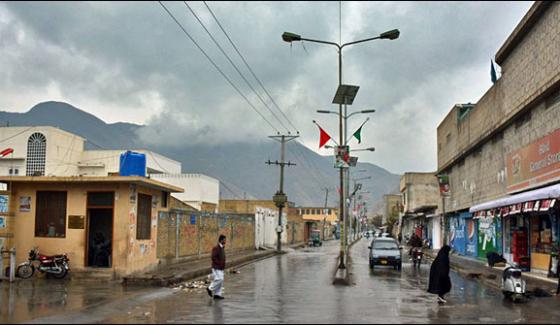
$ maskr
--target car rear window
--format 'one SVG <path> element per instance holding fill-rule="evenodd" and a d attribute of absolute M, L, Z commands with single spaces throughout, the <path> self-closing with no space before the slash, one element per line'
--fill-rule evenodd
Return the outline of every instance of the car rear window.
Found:
<path fill-rule="evenodd" d="M 375 241 L 373 247 L 374 249 L 383 250 L 389 250 L 398 249 L 398 248 L 395 242 L 389 241 Z"/>

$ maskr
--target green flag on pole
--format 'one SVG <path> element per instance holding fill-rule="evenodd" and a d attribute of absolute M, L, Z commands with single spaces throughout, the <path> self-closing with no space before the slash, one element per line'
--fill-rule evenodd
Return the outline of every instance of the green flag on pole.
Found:
<path fill-rule="evenodd" d="M 361 132 L 363 125 L 352 135 L 358 140 L 358 143 L 361 143 Z"/>

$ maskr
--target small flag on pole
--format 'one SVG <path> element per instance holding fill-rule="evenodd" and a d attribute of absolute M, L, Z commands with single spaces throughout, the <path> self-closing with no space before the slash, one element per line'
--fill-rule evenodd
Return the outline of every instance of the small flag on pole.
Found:
<path fill-rule="evenodd" d="M 492 60 L 491 61 L 491 80 L 493 84 L 495 84 L 497 80 L 497 77 Z"/>
<path fill-rule="evenodd" d="M 358 140 L 359 145 L 361 142 L 361 132 L 363 125 L 352 135 Z"/>
<path fill-rule="evenodd" d="M 330 135 L 329 135 L 314 121 L 315 124 L 319 127 L 320 133 L 320 139 L 319 148 L 322 148 L 328 141 L 332 139 Z"/>

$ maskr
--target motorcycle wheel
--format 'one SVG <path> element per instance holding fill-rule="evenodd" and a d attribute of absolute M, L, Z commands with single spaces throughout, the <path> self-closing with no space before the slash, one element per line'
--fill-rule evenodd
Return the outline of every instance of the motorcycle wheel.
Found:
<path fill-rule="evenodd" d="M 33 265 L 32 265 L 29 264 L 19 265 L 16 271 L 17 276 L 24 279 L 27 279 L 33 276 L 35 269 Z"/>
<path fill-rule="evenodd" d="M 50 273 L 54 278 L 58 279 L 62 279 L 66 276 L 68 272 L 67 270 L 63 268 L 61 272 L 59 273 Z"/>

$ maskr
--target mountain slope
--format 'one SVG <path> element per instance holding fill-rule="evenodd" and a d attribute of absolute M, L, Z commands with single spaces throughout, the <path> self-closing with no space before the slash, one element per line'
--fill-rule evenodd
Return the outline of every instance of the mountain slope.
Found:
<path fill-rule="evenodd" d="M 203 173 L 216 178 L 222 182 L 221 193 L 222 198 L 250 198 L 269 199 L 277 191 L 279 184 L 279 168 L 274 165 L 266 165 L 265 161 L 279 159 L 279 144 L 272 140 L 258 143 L 241 143 L 211 146 L 203 145 L 193 145 L 185 147 L 169 146 L 151 146 L 140 142 L 136 132 L 145 126 L 127 123 L 107 124 L 93 115 L 83 111 L 66 103 L 56 102 L 45 102 L 36 105 L 27 113 L 18 113 L 0 112 L 0 125 L 21 126 L 55 126 L 88 139 L 87 148 L 122 149 L 133 149 L 146 148 L 182 162 L 184 172 L 193 173 Z M 325 202 L 325 188 L 329 188 L 328 206 L 338 205 L 338 170 L 333 167 L 333 157 L 321 156 L 297 142 L 289 142 L 287 146 L 286 159 L 296 163 L 294 167 L 286 167 L 285 191 L 288 195 L 289 199 L 299 205 L 323 206 Z M 368 163 L 359 163 L 353 171 L 366 170 L 366 172 L 355 174 L 350 178 L 359 178 L 372 175 L 372 179 L 363 181 L 363 190 L 372 192 L 364 195 L 371 198 L 368 202 L 369 211 L 373 211 L 372 207 L 382 199 L 383 194 L 394 192 L 398 187 L 400 176 L 393 174 L 378 166 Z"/>

